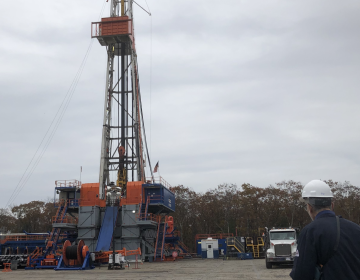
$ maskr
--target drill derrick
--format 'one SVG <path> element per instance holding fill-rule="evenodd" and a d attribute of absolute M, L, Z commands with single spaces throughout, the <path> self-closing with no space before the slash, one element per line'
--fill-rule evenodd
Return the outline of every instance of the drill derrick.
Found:
<path fill-rule="evenodd" d="M 104 113 L 101 150 L 99 181 L 99 195 L 100 199 L 104 199 L 106 186 L 110 185 L 111 177 L 112 172 L 116 177 L 116 185 L 121 187 L 121 193 L 126 196 L 126 185 L 128 181 L 145 181 L 145 158 L 146 144 L 143 127 L 137 58 L 135 43 L 133 21 L 133 1 L 117 0 L 111 0 L 110 11 L 110 17 L 106 18 L 102 18 L 101 22 L 92 22 L 92 38 L 97 38 L 102 46 L 106 46 L 107 50 L 107 59 Z"/>

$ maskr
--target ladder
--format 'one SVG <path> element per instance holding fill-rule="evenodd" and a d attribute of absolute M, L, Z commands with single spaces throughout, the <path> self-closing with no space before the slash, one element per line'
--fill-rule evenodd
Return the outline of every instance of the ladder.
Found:
<path fill-rule="evenodd" d="M 259 245 L 253 245 L 253 248 L 254 258 L 259 258 Z"/>

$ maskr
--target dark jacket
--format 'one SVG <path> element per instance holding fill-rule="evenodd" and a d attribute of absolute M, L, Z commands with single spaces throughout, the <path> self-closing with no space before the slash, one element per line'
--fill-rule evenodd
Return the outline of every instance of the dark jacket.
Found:
<path fill-rule="evenodd" d="M 324 276 L 323 277 L 324 280 L 351 280 L 360 279 L 360 226 L 345 219 L 340 218 L 340 239 L 337 251 L 329 260 L 335 246 L 337 233 L 336 221 L 335 214 L 331 211 L 327 210 L 321 212 L 316 216 L 315 220 L 308 225 L 301 231 L 298 242 L 298 250 L 299 256 L 295 258 L 294 266 L 290 276 L 295 280 L 314 280 L 315 270 L 317 264 L 326 264 L 323 269 Z"/>

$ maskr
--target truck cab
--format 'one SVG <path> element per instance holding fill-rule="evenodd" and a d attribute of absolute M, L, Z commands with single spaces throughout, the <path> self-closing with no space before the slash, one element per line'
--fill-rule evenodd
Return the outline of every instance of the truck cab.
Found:
<path fill-rule="evenodd" d="M 293 264 L 294 258 L 297 254 L 297 230 L 292 228 L 273 228 L 269 230 L 266 228 L 265 239 L 265 254 L 266 268 L 271 269 L 273 264 Z"/>

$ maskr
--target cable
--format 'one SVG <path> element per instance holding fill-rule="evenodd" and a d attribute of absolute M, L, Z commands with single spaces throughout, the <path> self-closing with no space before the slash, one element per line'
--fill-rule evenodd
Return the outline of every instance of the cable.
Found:
<path fill-rule="evenodd" d="M 6 207 L 13 202 L 24 187 L 30 178 L 37 166 L 41 160 L 56 132 L 66 111 L 68 107 L 74 93 L 83 70 L 86 63 L 87 58 L 92 46 L 93 41 L 91 41 L 87 51 L 78 71 L 59 109 L 52 122 L 52 125 L 55 120 L 57 120 L 49 136 L 46 141 L 45 145 L 42 150 L 40 154 L 37 158 L 30 171 L 26 176 L 19 188 L 14 190 L 12 197 L 12 199 L 8 201 Z M 60 112 L 60 116 L 56 119 L 59 112 Z M 48 130 L 50 132 L 51 125 Z M 47 136 L 45 134 L 44 138 Z M 65 105 L 64 103 L 65 100 Z"/>
<path fill-rule="evenodd" d="M 150 17 L 151 15 L 152 14 L 137 3 L 137 2 L 133 0 L 134 3 L 147 13 L 149 14 Z"/>
<path fill-rule="evenodd" d="M 67 109 L 69 105 L 76 88 L 79 81 L 87 60 L 90 51 L 93 43 L 92 39 L 89 44 L 88 48 L 80 66 L 61 104 L 40 143 L 30 162 L 26 168 L 13 192 L 12 193 L 5 207 L 6 208 L 14 201 L 26 184 L 30 178 L 37 166 L 41 160 L 56 132 Z M 106 2 L 104 1 L 99 17 L 100 19 L 104 10 Z M 46 139 L 45 143 L 39 156 L 38 153 L 44 142 L 45 138 Z M 29 168 L 31 169 L 26 176 L 26 174 Z M 36 157 L 34 164 L 32 163 Z"/>
<path fill-rule="evenodd" d="M 142 128 L 144 135 L 144 145 L 146 149 L 146 153 L 149 164 L 150 171 L 152 179 L 154 182 L 154 177 L 150 159 L 149 154 L 146 137 L 146 133 L 145 128 L 143 114 L 142 105 L 140 89 L 140 84 L 138 81 L 138 90 L 139 98 L 140 116 L 141 120 L 139 120 L 142 124 Z M 137 78 L 139 81 L 139 72 L 137 72 Z M 136 69 L 138 69 L 138 67 L 136 64 Z"/>
<path fill-rule="evenodd" d="M 151 108 L 152 102 L 151 98 L 152 96 L 152 17 L 149 19 L 151 20 L 150 27 L 150 142 L 150 157 L 152 154 L 152 147 L 151 142 L 152 138 L 151 129 L 151 120 L 152 122 L 151 116 L 151 112 L 152 106 Z"/>
<path fill-rule="evenodd" d="M 149 6 L 147 2 L 147 0 L 145 0 L 146 4 L 150 14 L 151 16 L 151 12 Z"/>

